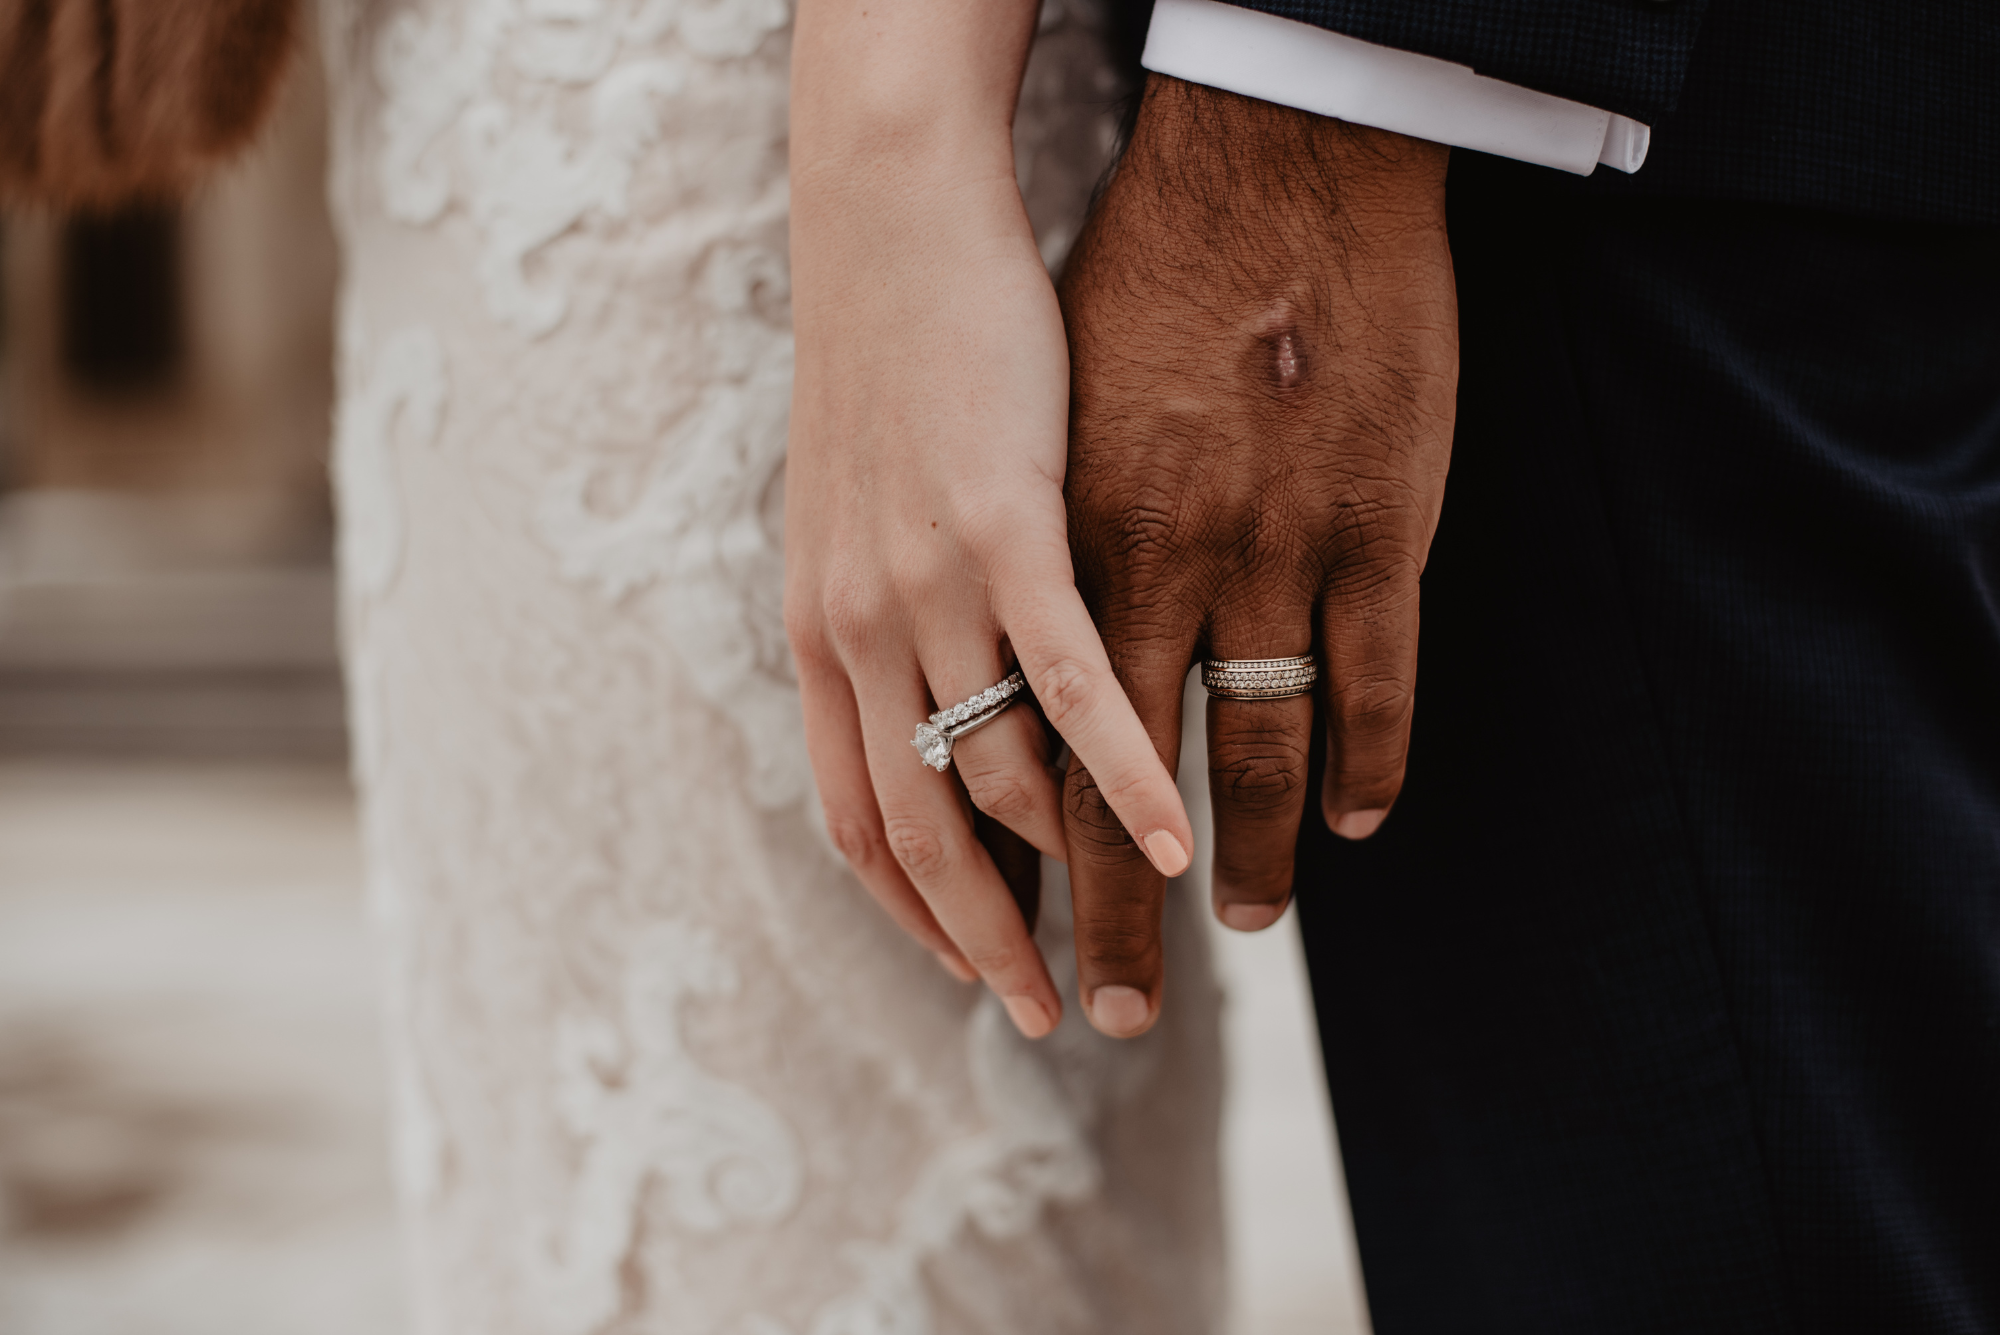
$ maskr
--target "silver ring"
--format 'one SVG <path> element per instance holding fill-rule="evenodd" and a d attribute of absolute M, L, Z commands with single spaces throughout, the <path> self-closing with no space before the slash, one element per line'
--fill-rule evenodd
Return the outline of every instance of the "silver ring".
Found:
<path fill-rule="evenodd" d="M 1016 670 L 998 683 L 958 704 L 930 715 L 928 721 L 917 726 L 911 745 L 918 750 L 921 762 L 942 773 L 950 766 L 952 749 L 955 741 L 992 721 L 1018 700 L 1026 688 L 1025 678 Z"/>
<path fill-rule="evenodd" d="M 1272 700 L 1292 697 L 1308 693 L 1319 676 L 1317 662 L 1309 654 L 1295 657 L 1245 660 L 1204 660 L 1201 672 L 1202 683 L 1211 697 L 1238 700 Z"/>

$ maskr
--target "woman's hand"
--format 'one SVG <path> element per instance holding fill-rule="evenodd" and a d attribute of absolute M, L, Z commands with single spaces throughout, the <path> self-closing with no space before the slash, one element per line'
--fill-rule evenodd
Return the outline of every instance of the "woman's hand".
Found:
<path fill-rule="evenodd" d="M 1162 873 L 1179 874 L 1190 860 L 1192 829 L 1158 749 L 1124 696 L 1073 581 L 1063 502 L 1070 370 L 1061 314 L 1015 186 L 1009 124 L 1036 10 L 1033 0 L 947 6 L 926 0 L 810 0 L 800 5 L 795 42 L 793 125 L 793 285 L 798 354 L 787 481 L 787 624 L 799 666 L 809 747 L 832 837 L 868 888 L 900 924 L 962 977 L 983 976 L 1030 1038 L 1052 1029 L 1062 1007 L 1021 911 L 972 827 L 973 805 L 1055 858 L 1064 856 L 1061 778 L 1034 710 L 1016 707 L 954 745 L 955 776 L 930 770 L 910 746 L 916 724 L 1021 669 L 1051 725 L 1097 777 L 1106 801 Z"/>

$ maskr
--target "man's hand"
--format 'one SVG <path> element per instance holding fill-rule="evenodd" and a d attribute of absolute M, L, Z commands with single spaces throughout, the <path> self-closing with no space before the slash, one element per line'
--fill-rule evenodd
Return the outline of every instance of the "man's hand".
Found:
<path fill-rule="evenodd" d="M 1152 75 L 1130 149 L 1073 254 L 1061 291 L 1072 356 L 1071 454 L 1065 491 L 1078 581 L 1119 676 L 1169 767 L 1176 763 L 1183 682 L 1193 660 L 1317 655 L 1329 745 L 1322 814 L 1336 833 L 1362 839 L 1379 827 L 1401 786 L 1412 711 L 1420 576 L 1436 523 L 1450 449 L 1457 373 L 1456 304 L 1444 222 L 1446 148 Z M 1227 925 L 1253 931 L 1277 920 L 1290 893 L 1294 841 L 1305 800 L 1314 696 L 1208 703 L 1216 911 Z M 1064 793 L 1083 997 L 1095 1025 L 1114 1036 L 1141 1033 L 1157 1017 L 1162 980 L 1159 926 L 1164 883 L 1112 813 L 1117 800 L 1073 761 Z"/>

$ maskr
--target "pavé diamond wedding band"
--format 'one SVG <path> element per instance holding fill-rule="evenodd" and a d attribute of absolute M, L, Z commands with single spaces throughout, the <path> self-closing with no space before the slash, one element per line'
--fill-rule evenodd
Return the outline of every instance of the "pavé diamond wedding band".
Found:
<path fill-rule="evenodd" d="M 992 721 L 1013 704 L 1026 689 L 1025 678 L 1016 670 L 994 686 L 958 704 L 930 715 L 928 721 L 917 726 L 911 745 L 916 748 L 923 763 L 940 772 L 949 768 L 954 741 Z"/>
<path fill-rule="evenodd" d="M 1318 668 L 1313 656 L 1247 660 L 1204 660 L 1201 671 L 1202 683 L 1211 697 L 1237 700 L 1276 700 L 1308 693 L 1318 677 Z"/>

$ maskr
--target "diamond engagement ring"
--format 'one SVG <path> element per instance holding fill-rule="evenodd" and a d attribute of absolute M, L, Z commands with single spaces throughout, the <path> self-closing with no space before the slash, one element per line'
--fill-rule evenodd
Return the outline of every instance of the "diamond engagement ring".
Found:
<path fill-rule="evenodd" d="M 1310 655 L 1292 657 L 1248 660 L 1204 660 L 1201 671 L 1202 683 L 1211 697 L 1238 700 L 1276 700 L 1307 693 L 1318 679 L 1318 666 Z"/>
<path fill-rule="evenodd" d="M 1020 671 L 1015 671 L 994 686 L 950 708 L 931 714 L 927 722 L 918 725 L 911 745 L 918 750 L 922 762 L 941 773 L 950 766 L 953 746 L 956 740 L 992 721 L 1014 703 L 1027 688 Z"/>

